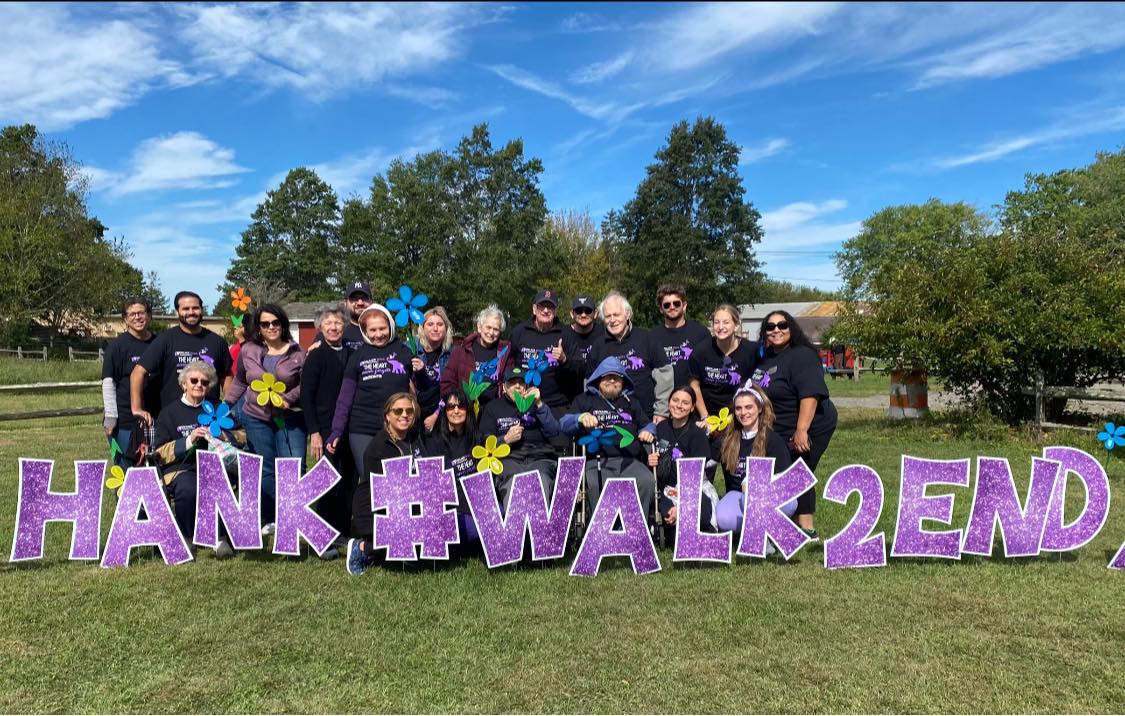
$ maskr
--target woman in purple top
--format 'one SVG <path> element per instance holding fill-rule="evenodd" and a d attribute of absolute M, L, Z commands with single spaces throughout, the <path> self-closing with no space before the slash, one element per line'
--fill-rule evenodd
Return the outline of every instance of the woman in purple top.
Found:
<path fill-rule="evenodd" d="M 233 407 L 246 392 L 247 398 L 241 407 L 241 420 L 246 430 L 250 449 L 263 458 L 262 473 L 262 514 L 263 534 L 273 534 L 275 510 L 275 457 L 298 457 L 303 463 L 306 454 L 307 432 L 299 403 L 301 376 L 306 352 L 292 339 L 289 319 L 283 308 L 274 304 L 267 304 L 258 308 L 240 356 L 238 369 L 224 400 Z"/>

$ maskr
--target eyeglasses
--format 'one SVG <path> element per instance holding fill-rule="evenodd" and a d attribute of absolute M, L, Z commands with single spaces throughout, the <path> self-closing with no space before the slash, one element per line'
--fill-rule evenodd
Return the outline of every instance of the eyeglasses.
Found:
<path fill-rule="evenodd" d="M 556 310 L 556 306 L 548 303 L 541 303 L 536 305 L 536 309 L 542 312 L 548 311 L 552 311 Z"/>
<path fill-rule="evenodd" d="M 455 410 L 464 411 L 468 410 L 463 404 L 457 403 L 448 403 L 445 405 L 445 409 L 447 412 L 451 412 Z"/>
<path fill-rule="evenodd" d="M 259 323 L 260 327 L 264 329 L 281 328 L 282 324 L 281 320 L 275 320 L 271 321 L 262 321 Z"/>
<path fill-rule="evenodd" d="M 140 311 L 136 312 L 131 312 L 126 314 L 126 317 L 131 319 L 136 318 L 142 318 L 147 316 L 149 314 L 145 311 Z"/>
<path fill-rule="evenodd" d="M 390 412 L 396 416 L 400 416 L 413 417 L 415 413 L 414 407 L 408 407 L 406 408 L 391 408 Z"/>
<path fill-rule="evenodd" d="M 210 386 L 210 382 L 207 378 L 189 377 L 189 381 L 191 385 L 201 385 L 205 387 Z"/>
<path fill-rule="evenodd" d="M 669 301 L 666 301 L 661 304 L 664 309 L 677 308 L 681 307 L 684 303 L 680 300 L 673 300 Z"/>
<path fill-rule="evenodd" d="M 775 323 L 771 322 L 764 323 L 764 327 L 767 332 L 771 332 L 775 330 L 781 331 L 785 331 L 789 330 L 790 324 L 784 320 Z"/>
<path fill-rule="evenodd" d="M 577 315 L 592 315 L 595 311 L 591 308 L 577 308 L 572 311 Z"/>

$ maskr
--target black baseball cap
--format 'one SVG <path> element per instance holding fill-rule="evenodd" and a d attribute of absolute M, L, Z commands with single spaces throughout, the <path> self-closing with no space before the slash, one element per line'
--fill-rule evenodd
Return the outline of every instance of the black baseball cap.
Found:
<path fill-rule="evenodd" d="M 512 380 L 516 380 L 525 381 L 525 371 L 518 365 L 509 365 L 505 371 L 504 376 L 504 382 L 506 383 Z"/>
<path fill-rule="evenodd" d="M 534 302 L 537 305 L 541 303 L 548 303 L 556 307 L 558 304 L 556 292 L 550 289 L 543 289 L 537 293 Z"/>
<path fill-rule="evenodd" d="M 572 304 L 572 309 L 584 308 L 588 308 L 592 310 L 596 310 L 596 305 L 593 297 L 588 295 L 581 295 L 574 298 Z"/>
<path fill-rule="evenodd" d="M 356 280 L 347 287 L 345 294 L 345 298 L 349 298 L 356 293 L 363 293 L 369 301 L 372 297 L 369 285 L 367 282 Z"/>

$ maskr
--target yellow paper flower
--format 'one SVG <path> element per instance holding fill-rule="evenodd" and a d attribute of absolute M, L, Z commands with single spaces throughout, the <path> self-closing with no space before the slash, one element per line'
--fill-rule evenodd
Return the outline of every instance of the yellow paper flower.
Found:
<path fill-rule="evenodd" d="M 231 291 L 232 305 L 237 311 L 245 312 L 252 299 L 249 295 L 245 293 L 245 288 L 240 287 L 235 291 Z"/>
<path fill-rule="evenodd" d="M 485 446 L 474 446 L 472 453 L 473 458 L 478 459 L 477 467 L 478 471 L 490 470 L 495 475 L 499 475 L 503 470 L 503 466 L 499 459 L 506 457 L 510 454 L 510 447 L 506 442 L 498 445 L 497 436 L 491 435 L 486 438 Z"/>
<path fill-rule="evenodd" d="M 283 407 L 283 399 L 282 395 L 286 390 L 285 384 L 276 380 L 275 376 L 268 372 L 263 374 L 262 379 L 251 381 L 250 388 L 259 393 L 255 401 L 261 406 L 266 406 L 270 403 L 279 408 Z"/>
<path fill-rule="evenodd" d="M 105 487 L 110 490 L 114 490 L 119 497 L 123 486 L 125 478 L 125 471 L 119 465 L 115 465 L 110 468 L 110 477 L 106 478 Z"/>
<path fill-rule="evenodd" d="M 714 415 L 706 417 L 706 423 L 712 432 L 722 431 L 731 423 L 732 417 L 728 408 L 724 407 L 720 411 L 718 415 Z"/>

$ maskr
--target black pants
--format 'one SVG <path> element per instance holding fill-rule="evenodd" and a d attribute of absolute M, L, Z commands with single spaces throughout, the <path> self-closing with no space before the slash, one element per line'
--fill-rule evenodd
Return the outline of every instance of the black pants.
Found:
<path fill-rule="evenodd" d="M 676 530 L 679 522 L 675 525 L 669 525 L 665 522 L 670 510 L 674 503 L 661 492 L 658 498 L 658 509 L 661 516 L 662 523 L 661 527 L 664 531 L 665 542 L 669 546 L 675 546 Z M 712 514 L 711 500 L 703 495 L 700 504 L 700 514 L 699 529 L 703 532 L 712 532 L 711 522 Z"/>
<path fill-rule="evenodd" d="M 835 429 L 835 425 L 830 431 L 809 435 L 810 450 L 806 453 L 797 453 L 790 446 L 790 457 L 792 461 L 803 458 L 809 469 L 815 472 L 820 460 L 827 448 Z M 797 507 L 794 517 L 804 514 L 814 514 L 816 506 L 815 485 L 797 498 Z M 787 442 L 791 439 L 792 435 L 784 436 Z"/>
<path fill-rule="evenodd" d="M 350 533 L 352 501 L 356 486 L 356 473 L 346 435 L 340 439 L 335 455 L 324 452 L 330 463 L 341 474 L 341 479 L 324 495 L 317 502 L 315 510 L 318 515 L 340 533 L 342 537 L 347 537 Z"/>

